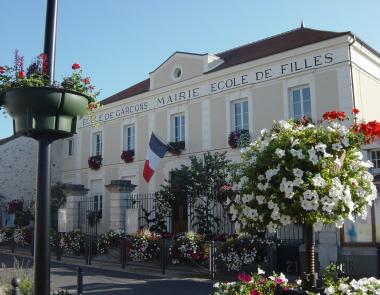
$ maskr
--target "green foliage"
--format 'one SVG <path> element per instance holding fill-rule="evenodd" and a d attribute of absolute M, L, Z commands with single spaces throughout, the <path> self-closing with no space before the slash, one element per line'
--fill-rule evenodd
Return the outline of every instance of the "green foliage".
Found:
<path fill-rule="evenodd" d="M 226 184 L 226 180 L 229 175 L 229 169 L 230 161 L 226 159 L 226 153 L 213 153 L 207 152 L 199 158 L 195 156 L 190 156 L 190 166 L 183 165 L 179 168 L 175 169 L 171 172 L 171 178 L 165 181 L 158 192 L 156 198 L 156 223 L 162 231 L 166 230 L 164 219 L 178 203 L 183 204 L 190 202 L 194 205 L 194 224 L 198 229 L 199 233 L 209 235 L 216 231 L 217 227 L 220 222 L 219 218 L 214 215 L 212 210 L 217 204 L 225 201 L 227 195 L 220 189 Z"/>

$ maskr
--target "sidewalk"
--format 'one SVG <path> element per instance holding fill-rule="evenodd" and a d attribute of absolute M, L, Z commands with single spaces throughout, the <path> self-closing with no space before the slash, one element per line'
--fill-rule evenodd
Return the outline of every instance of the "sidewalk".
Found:
<path fill-rule="evenodd" d="M 85 260 L 83 256 L 62 256 L 61 261 L 57 261 L 55 255 L 51 255 L 51 261 L 55 263 L 59 263 L 90 268 L 114 271 L 153 276 L 164 278 L 190 278 L 204 280 L 208 280 L 209 278 L 208 270 L 206 268 L 194 266 L 176 266 L 168 264 L 164 275 L 158 262 L 153 263 L 137 262 L 127 262 L 125 269 L 123 270 L 120 262 L 118 262 L 118 257 L 112 256 L 104 256 L 94 257 L 91 265 L 86 265 Z M 16 248 L 15 253 L 12 253 L 10 249 L 0 248 L 0 253 L 3 254 L 31 258 L 31 253 L 30 249 Z"/>

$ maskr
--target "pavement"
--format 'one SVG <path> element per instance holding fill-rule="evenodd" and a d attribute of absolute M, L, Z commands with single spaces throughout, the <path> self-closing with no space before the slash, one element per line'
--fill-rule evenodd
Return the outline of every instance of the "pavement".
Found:
<path fill-rule="evenodd" d="M 77 270 L 79 265 L 83 270 L 84 294 L 103 294 L 107 295 L 130 294 L 139 294 L 143 295 L 148 294 L 162 295 L 175 294 L 187 295 L 194 294 L 212 294 L 212 289 L 213 281 L 207 279 L 207 273 L 204 269 L 200 269 L 177 267 L 171 267 L 167 269 L 165 274 L 161 273 L 158 265 L 146 264 L 128 264 L 124 271 L 120 265 L 111 260 L 94 259 L 92 265 L 85 265 L 83 257 L 81 259 L 70 257 L 63 257 L 61 262 L 54 261 L 54 256 L 52 256 L 51 265 L 51 282 L 52 290 L 61 289 L 68 290 L 76 294 Z M 13 267 L 15 258 L 25 268 L 31 268 L 33 264 L 33 260 L 30 256 L 30 250 L 19 249 L 13 254 L 7 249 L 0 249 L 0 264 L 4 265 L 3 271 Z"/>

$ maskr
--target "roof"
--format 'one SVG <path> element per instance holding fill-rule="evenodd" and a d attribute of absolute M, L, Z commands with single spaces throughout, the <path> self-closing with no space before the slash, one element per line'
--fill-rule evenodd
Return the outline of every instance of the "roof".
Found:
<path fill-rule="evenodd" d="M 216 54 L 214 54 L 224 60 L 223 63 L 205 74 L 218 71 L 233 66 L 276 54 L 311 44 L 342 36 L 348 34 L 352 35 L 349 31 L 345 32 L 336 32 L 316 30 L 302 27 L 286 32 L 245 45 Z M 150 88 L 150 83 L 149 79 L 147 79 L 130 87 L 107 98 L 102 101 L 104 105 L 143 93 L 148 92 Z"/>

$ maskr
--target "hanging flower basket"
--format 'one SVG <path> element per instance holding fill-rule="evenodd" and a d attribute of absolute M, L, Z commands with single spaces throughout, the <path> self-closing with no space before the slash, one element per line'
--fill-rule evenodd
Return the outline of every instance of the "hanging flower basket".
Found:
<path fill-rule="evenodd" d="M 88 162 L 89 168 L 93 170 L 97 170 L 101 167 L 102 163 L 102 159 L 103 160 L 101 155 L 96 155 L 98 156 L 93 156 L 89 157 Z"/>
<path fill-rule="evenodd" d="M 129 163 L 133 162 L 135 153 L 134 150 L 127 150 L 123 151 L 121 155 L 121 159 L 124 160 L 125 163 Z"/>
<path fill-rule="evenodd" d="M 90 77 L 82 78 L 82 71 L 79 64 L 76 63 L 71 66 L 73 71 L 70 76 L 64 77 L 62 83 L 54 82 L 54 85 L 50 85 L 47 70 L 48 62 L 46 54 L 40 54 L 30 66 L 24 69 L 24 58 L 18 54 L 16 49 L 14 66 L 0 66 L 0 109 L 4 108 L 13 119 L 14 133 L 20 135 L 31 137 L 38 139 L 44 137 L 53 140 L 72 136 L 77 131 L 77 120 L 79 116 L 86 115 L 90 117 L 89 111 L 94 111 L 96 105 L 94 101 L 99 92 L 94 92 L 94 87 L 90 81 Z"/>
<path fill-rule="evenodd" d="M 169 152 L 173 154 L 174 155 L 180 155 L 181 153 L 185 148 L 185 141 L 178 141 L 176 142 L 169 142 Z"/>
<path fill-rule="evenodd" d="M 237 129 L 239 130 L 232 131 L 229 135 L 228 139 L 228 143 L 231 148 L 246 147 L 250 144 L 251 140 L 251 137 L 249 133 L 249 130 L 241 129 Z"/>
<path fill-rule="evenodd" d="M 8 90 L 3 94 L 3 102 L 6 109 L 14 121 L 14 133 L 32 137 L 38 136 L 41 134 L 48 134 L 53 137 L 62 138 L 70 136 L 76 132 L 77 122 L 78 117 L 86 113 L 90 99 L 88 96 L 71 90 L 51 87 L 22 87 Z"/>

